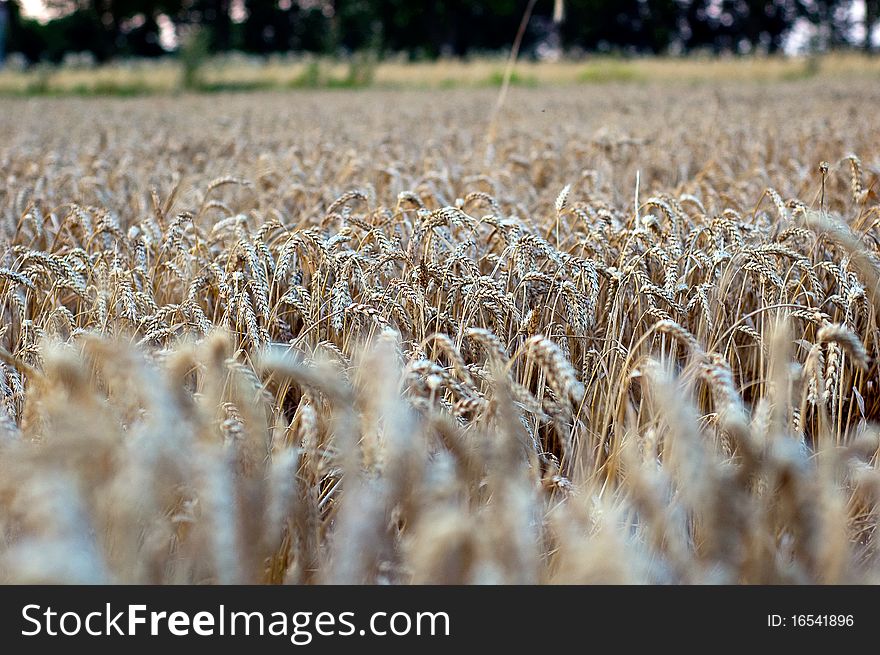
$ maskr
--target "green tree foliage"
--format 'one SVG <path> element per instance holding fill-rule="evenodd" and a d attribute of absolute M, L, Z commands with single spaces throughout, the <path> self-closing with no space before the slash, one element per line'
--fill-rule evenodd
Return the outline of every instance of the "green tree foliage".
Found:
<path fill-rule="evenodd" d="M 880 0 L 866 0 L 865 30 L 865 34 L 863 40 L 863 48 L 867 51 L 872 51 L 872 45 L 871 37 L 873 32 L 880 22 Z"/>
<path fill-rule="evenodd" d="M 10 22 L 10 9 L 8 3 L 4 0 L 0 0 L 0 66 L 2 66 L 4 61 L 6 50 L 6 37 Z"/>
<path fill-rule="evenodd" d="M 196 29 L 206 35 L 210 52 L 236 49 L 257 54 L 293 51 L 326 52 L 404 52 L 415 58 L 449 55 L 466 56 L 475 52 L 505 50 L 513 40 L 528 0 L 235 0 L 45 0 L 54 20 L 44 24 L 21 18 L 15 0 L 9 1 L 10 47 L 32 60 L 60 60 L 66 52 L 88 50 L 99 60 L 120 56 L 156 56 L 164 53 L 159 43 L 160 17 L 174 25 L 181 43 Z M 849 9 L 854 0 L 565 0 L 565 20 L 557 27 L 551 19 L 554 3 L 550 0 L 539 0 L 523 42 L 523 53 L 532 52 L 552 35 L 563 48 L 591 51 L 660 52 L 699 49 L 738 52 L 757 50 L 775 52 L 799 20 L 814 24 L 822 45 L 832 47 L 845 44 L 852 34 Z M 880 16 L 880 0 L 866 0 L 866 26 L 875 26 Z"/>
<path fill-rule="evenodd" d="M 248 52 L 259 54 L 290 51 L 321 51 L 329 48 L 329 20 L 322 12 L 319 6 L 304 8 L 293 2 L 285 9 L 277 3 L 260 0 L 246 0 L 244 5 L 246 10 L 247 18 L 240 28 L 240 40 L 241 48 Z"/>
<path fill-rule="evenodd" d="M 68 52 L 89 52 L 98 62 L 120 56 L 150 57 L 165 54 L 159 42 L 158 16 L 178 13 L 182 0 L 45 0 L 44 4 L 53 19 L 44 24 L 21 16 L 20 8 L 16 0 L 8 0 L 11 10 L 10 50 L 19 52 L 32 61 L 61 61 Z"/>
<path fill-rule="evenodd" d="M 833 47 L 844 45 L 847 41 L 847 36 L 852 26 L 850 20 L 848 9 L 851 3 L 837 0 L 797 0 L 796 5 L 796 13 L 819 28 L 820 39 L 824 45 Z"/>

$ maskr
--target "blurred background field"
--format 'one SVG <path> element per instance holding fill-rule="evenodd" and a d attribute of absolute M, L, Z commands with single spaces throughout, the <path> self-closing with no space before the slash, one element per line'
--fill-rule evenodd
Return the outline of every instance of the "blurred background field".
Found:
<path fill-rule="evenodd" d="M 178 91 L 229 91 L 307 88 L 466 88 L 500 86 L 508 73 L 512 84 L 523 86 L 595 84 L 609 82 L 751 80 L 774 83 L 809 77 L 843 78 L 876 82 L 880 67 L 874 56 L 880 46 L 880 0 L 457 0 L 453 2 L 410 2 L 402 0 L 5 0 L 0 0 L 0 94 L 90 94 L 135 95 Z M 514 72 L 505 70 L 510 56 L 519 61 Z"/>
<path fill-rule="evenodd" d="M 127 60 L 100 65 L 70 61 L 64 65 L 44 65 L 32 67 L 7 67 L 0 71 L 0 95 L 135 95 L 176 92 L 185 89 L 200 91 L 231 91 L 376 87 L 388 89 L 423 89 L 499 87 L 503 79 L 505 60 L 499 57 L 411 62 L 401 57 L 378 61 L 366 55 L 337 58 L 306 56 L 277 56 L 266 59 L 235 54 L 214 56 L 200 64 L 197 81 L 186 83 L 185 68 L 176 59 L 144 60 Z M 615 82 L 624 83 L 670 82 L 699 84 L 720 81 L 748 81 L 775 83 L 811 78 L 846 79 L 869 84 L 880 82 L 880 59 L 858 53 L 835 53 L 822 56 L 724 57 L 623 57 L 599 56 L 577 61 L 571 60 L 552 62 L 523 61 L 518 63 L 511 83 L 522 86 L 592 85 Z"/>

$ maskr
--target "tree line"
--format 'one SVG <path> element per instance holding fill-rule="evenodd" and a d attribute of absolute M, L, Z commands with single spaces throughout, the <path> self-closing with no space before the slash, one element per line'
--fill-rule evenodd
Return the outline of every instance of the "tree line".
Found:
<path fill-rule="evenodd" d="M 405 53 L 413 58 L 432 58 L 503 50 L 508 47 L 530 0 L 331 0 L 44 0 L 50 21 L 24 17 L 18 0 L 0 0 L 0 25 L 6 24 L 6 51 L 20 53 L 29 61 L 61 61 L 70 52 L 87 52 L 98 62 L 120 57 L 159 57 L 196 38 L 209 52 L 239 51 L 262 55 L 285 52 L 337 53 L 370 50 L 378 54 Z M 871 49 L 870 34 L 880 18 L 880 0 L 564 0 L 562 21 L 552 14 L 560 8 L 553 0 L 537 0 L 524 40 L 524 51 L 537 53 L 542 45 L 559 51 L 655 53 L 706 50 L 716 52 L 774 52 L 780 50 L 794 30 L 808 31 L 822 48 L 855 45 Z M 855 25 L 854 4 L 863 6 L 861 26 Z M 852 42 L 861 27 L 861 44 Z"/>

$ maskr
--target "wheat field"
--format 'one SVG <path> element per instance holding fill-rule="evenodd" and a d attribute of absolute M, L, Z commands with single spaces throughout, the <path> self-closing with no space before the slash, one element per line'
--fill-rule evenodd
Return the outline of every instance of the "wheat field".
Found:
<path fill-rule="evenodd" d="M 487 122 L 495 97 L 492 90 L 309 92 L 115 99 L 0 99 L 0 581 L 7 583 L 817 583 L 880 582 L 878 295 L 880 291 L 880 126 L 873 117 L 880 87 L 854 80 L 817 80 L 512 89 L 490 144 Z"/>

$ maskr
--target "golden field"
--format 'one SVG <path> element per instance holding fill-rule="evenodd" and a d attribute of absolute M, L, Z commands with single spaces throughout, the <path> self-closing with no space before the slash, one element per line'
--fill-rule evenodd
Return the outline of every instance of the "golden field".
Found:
<path fill-rule="evenodd" d="M 315 91 L 110 98 L 0 98 L 0 581 L 105 583 L 807 583 L 880 582 L 878 330 L 880 125 L 872 118 L 880 93 L 868 73 L 712 81 L 655 77 L 649 70 L 640 83 L 513 88 L 488 144 L 492 89 Z"/>

